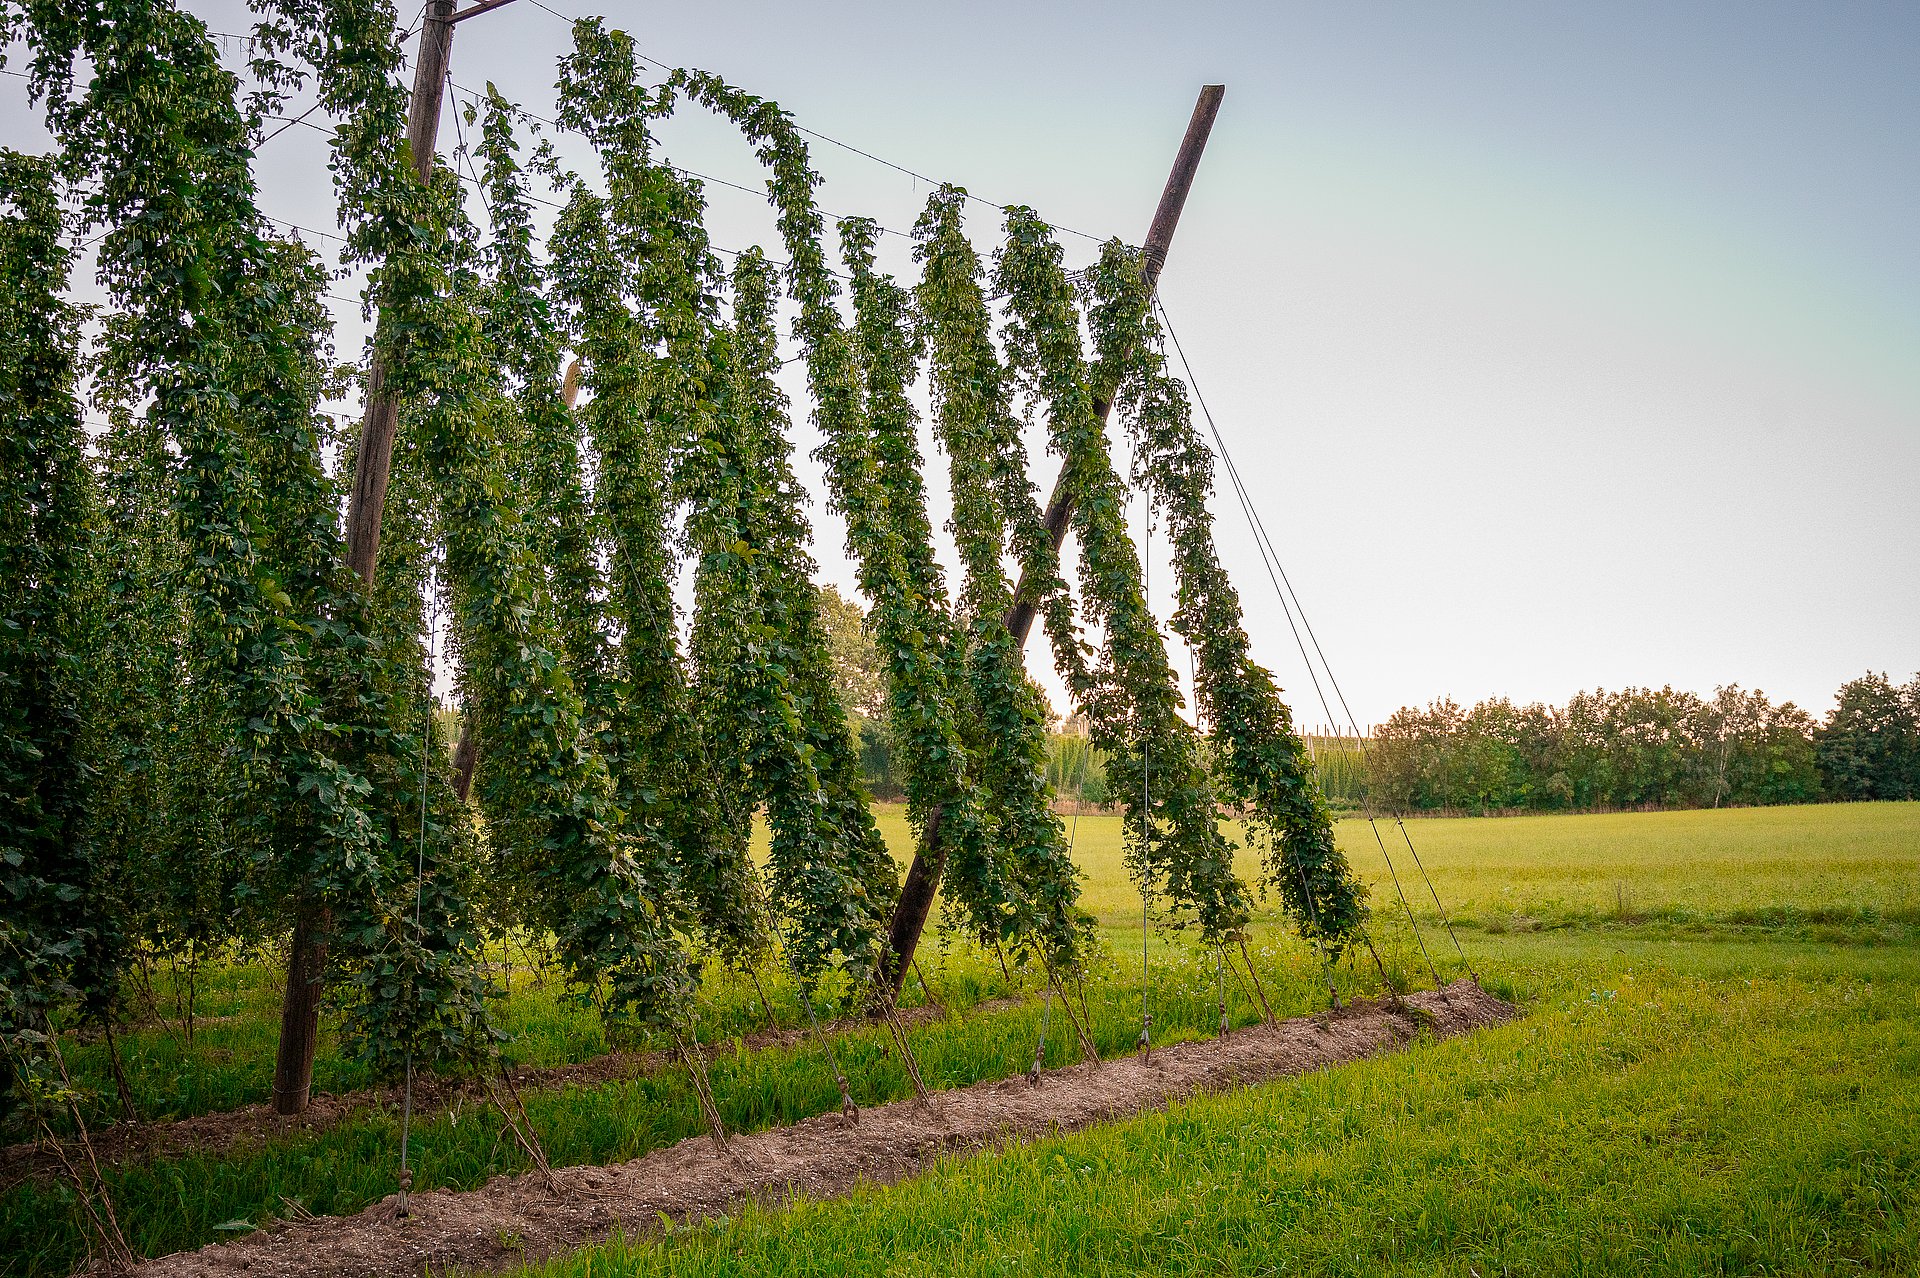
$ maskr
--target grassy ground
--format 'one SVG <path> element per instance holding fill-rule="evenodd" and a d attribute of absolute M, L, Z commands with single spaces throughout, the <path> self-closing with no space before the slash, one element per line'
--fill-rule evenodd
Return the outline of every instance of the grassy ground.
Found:
<path fill-rule="evenodd" d="M 1920 1268 L 1910 1214 L 1920 1151 L 1911 1097 L 1920 1010 L 1920 803 L 1696 813 L 1409 821 L 1442 896 L 1468 924 L 1460 937 L 1491 987 L 1527 1003 L 1531 1018 L 1468 1044 L 1448 1044 L 941 1171 L 901 1189 L 786 1214 L 751 1213 L 721 1230 L 584 1255 L 569 1272 L 806 1272 L 806 1255 L 844 1258 L 848 1269 L 977 1269 L 988 1254 L 1028 1255 L 1036 1269 L 1128 1269 L 1147 1265 L 1253 1273 L 1264 1250 L 1314 1272 L 1458 1271 L 1493 1255 L 1516 1270 L 1613 1269 L 1607 1239 L 1694 1259 L 1673 1272 L 1752 1269 L 1741 1256 L 1777 1254 L 1783 1271 Z M 293 1211 L 350 1212 L 391 1191 L 397 1117 L 374 1111 L 330 1132 L 110 1173 L 135 1248 L 153 1255 L 225 1236 L 219 1226 Z M 132 1031 L 122 1045 L 147 1114 L 204 1112 L 264 1098 L 278 995 L 268 970 L 256 964 L 211 974 L 194 1044 L 160 1024 Z M 557 1164 L 630 1158 L 697 1129 L 684 1078 L 668 1074 L 528 1096 L 528 1107 Z M 1125 1048 L 1137 1033 L 1139 905 L 1121 873 L 1116 819 L 1081 817 L 1075 847 L 1112 958 L 1088 985 L 1102 1051 Z M 749 1056 L 720 1052 L 714 1088 L 731 1125 L 753 1128 L 831 1109 L 838 1103 L 824 1055 L 806 1046 Z M 1030 1060 L 1038 1010 L 1028 1005 L 936 1023 L 914 1032 L 928 1080 L 948 1085 L 1016 1073 Z M 40 1183 L 0 1194 L 0 1275 L 63 1273 L 81 1245 L 63 1189 Z M 521 1162 L 491 1113 L 467 1111 L 415 1126 L 419 1185 L 471 1186 Z M 523 963 L 509 1009 L 519 1060 L 547 1065 L 605 1050 L 591 1015 L 530 980 Z M 1215 973 L 1211 959 L 1154 937 L 1156 1026 L 1168 1038 L 1211 1032 Z M 1397 981 L 1425 972 L 1366 822 L 1343 822 L 1341 842 L 1376 888 L 1375 936 Z M 1281 1014 L 1316 1006 L 1318 971 L 1304 950 L 1263 926 L 1255 955 Z M 922 963 L 942 1000 L 957 1009 L 1006 991 L 997 961 L 961 949 L 925 951 Z M 842 1048 L 862 1102 L 906 1096 L 906 1080 L 874 1031 L 862 1031 Z M 722 1039 L 762 1020 L 750 983 L 720 982 L 703 1010 L 704 1037 Z M 315 1072 L 324 1088 L 367 1081 L 328 1043 Z M 100 1048 L 75 1046 L 74 1063 L 102 1088 Z M 1035 1227 L 1000 1236 L 993 1212 L 1028 1213 Z M 782 981 L 768 982 L 781 1021 L 801 1016 Z M 897 809 L 881 811 L 883 829 L 904 850 L 906 828 Z M 1335 1241 L 1370 1221 L 1358 1260 Z M 1444 976 L 1457 969 L 1441 935 L 1428 935 Z M 1254 1019 L 1252 999 L 1230 987 L 1235 1020 Z M 1350 992 L 1378 983 L 1358 968 L 1338 976 Z M 903 1233 L 883 1223 L 902 1207 L 916 1224 Z M 1056 1032 L 1049 1063 L 1075 1055 Z"/>
<path fill-rule="evenodd" d="M 1553 935 L 1504 937 L 1478 945 L 1483 963 L 1523 986 L 1533 1014 L 1510 1026 L 1315 1075 L 1175 1106 L 1166 1112 L 986 1157 L 955 1161 L 903 1185 L 835 1202 L 748 1209 L 735 1219 L 665 1238 L 594 1248 L 536 1271 L 544 1278 L 596 1275 L 1001 1274 L 1718 1274 L 1913 1273 L 1920 1269 L 1920 1020 L 1915 1015 L 1920 966 L 1911 950 L 1778 942 L 1712 944 Z"/>
<path fill-rule="evenodd" d="M 1166 1113 L 947 1166 L 901 1186 L 827 1203 L 799 1202 L 668 1236 L 594 1248 L 534 1271 L 542 1278 L 600 1275 L 1137 1273 L 1210 1274 L 1631 1274 L 1920 1273 L 1920 948 L 1913 943 L 1920 883 L 1920 804 L 1411 822 L 1413 842 L 1464 926 L 1461 939 L 1491 985 L 1522 1000 L 1532 1014 L 1514 1025 L 1309 1077 L 1176 1106 Z M 1080 846 L 1095 908 L 1122 926 L 1135 906 L 1116 877 L 1118 829 L 1082 819 Z M 1366 822 L 1345 822 L 1341 840 L 1387 906 L 1393 889 Z M 1405 936 L 1387 938 L 1405 962 Z"/>
<path fill-rule="evenodd" d="M 1650 919 L 1728 926 L 1793 923 L 1920 924 L 1920 874 L 1914 873 L 1920 842 L 1920 803 L 1865 803 L 1723 810 L 1576 815 L 1408 819 L 1404 827 L 1445 903 L 1456 915 L 1497 926 Z M 1084 902 L 1107 923 L 1124 926 L 1137 922 L 1139 903 L 1121 864 L 1119 818 L 1111 816 L 1080 817 L 1075 858 L 1088 875 Z M 1430 917 L 1435 910 L 1393 821 L 1366 821 L 1348 818 L 1338 824 L 1338 842 L 1373 888 L 1377 908 L 1397 907 L 1385 857 L 1391 857 L 1417 914 Z M 1254 859 L 1243 851 L 1237 869 L 1250 880 L 1258 869 Z"/>

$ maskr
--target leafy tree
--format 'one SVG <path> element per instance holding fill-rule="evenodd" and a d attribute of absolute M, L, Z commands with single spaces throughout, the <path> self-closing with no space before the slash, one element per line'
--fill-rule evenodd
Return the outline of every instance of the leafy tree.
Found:
<path fill-rule="evenodd" d="M 1903 689 L 1895 685 L 1885 673 L 1869 672 L 1839 688 L 1834 706 L 1816 734 L 1816 755 L 1822 783 L 1829 796 L 1845 799 L 1907 799 L 1920 796 L 1920 675 Z"/>
<path fill-rule="evenodd" d="M 835 687 L 849 712 L 867 721 L 884 717 L 888 700 L 886 665 L 867 625 L 866 611 L 855 601 L 847 599 L 834 585 L 826 584 L 818 588 L 819 608 L 833 665 Z"/>
<path fill-rule="evenodd" d="M 1562 707 L 1514 704 L 1495 698 L 1466 709 L 1446 698 L 1422 710 L 1404 707 L 1375 729 L 1366 760 L 1368 801 L 1387 810 L 1444 809 L 1475 812 L 1603 807 L 1684 807 L 1809 801 L 1819 796 L 1811 718 L 1791 703 L 1775 705 L 1762 692 L 1730 687 L 1717 690 L 1711 701 L 1669 688 L 1582 692 Z"/>

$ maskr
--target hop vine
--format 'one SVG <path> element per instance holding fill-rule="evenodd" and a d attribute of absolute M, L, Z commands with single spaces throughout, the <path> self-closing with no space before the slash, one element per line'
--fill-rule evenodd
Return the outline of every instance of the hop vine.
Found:
<path fill-rule="evenodd" d="M 929 349 L 937 437 L 948 454 L 953 511 L 948 527 L 960 550 L 966 576 L 959 609 L 966 631 L 966 683 L 970 709 L 967 745 L 990 813 L 1016 912 L 1004 940 L 1042 945 L 1057 966 L 1077 964 L 1090 920 L 1077 909 L 1078 879 L 1046 779 L 1046 713 L 1004 619 L 1014 595 L 1001 562 L 1010 522 L 1021 503 L 1032 505 L 1017 417 L 1010 408 L 1007 380 L 994 344 L 979 260 L 962 227 L 963 190 L 947 186 L 934 194 L 916 226 L 916 255 L 924 270 L 916 295 Z"/>
<path fill-rule="evenodd" d="M 1088 315 L 1097 354 L 1096 378 L 1117 388 L 1115 399 L 1133 445 L 1133 482 L 1152 494 L 1172 545 L 1179 603 L 1171 624 L 1196 651 L 1196 692 L 1214 744 L 1215 769 L 1224 797 L 1244 810 L 1249 838 L 1261 852 L 1264 884 L 1277 893 L 1303 934 L 1336 955 L 1350 939 L 1364 917 L 1365 891 L 1336 845 L 1332 825 L 1303 743 L 1293 731 L 1291 716 L 1270 673 L 1252 660 L 1239 597 L 1217 557 L 1207 503 L 1213 487 L 1213 454 L 1194 427 L 1184 386 L 1166 372 L 1163 335 L 1151 307 L 1151 294 L 1137 254 L 1109 243 L 1088 279 Z"/>
<path fill-rule="evenodd" d="M 1064 674 L 1089 719 L 1091 741 L 1109 755 L 1109 776 L 1128 816 L 1128 859 L 1145 892 L 1162 898 L 1175 922 L 1191 916 L 1210 945 L 1240 936 L 1249 917 L 1248 893 L 1232 872 L 1232 847 L 1217 828 L 1215 795 L 1197 731 L 1177 713 L 1182 701 L 1161 635 L 1146 605 L 1138 555 L 1125 527 L 1127 490 L 1114 469 L 1103 425 L 1094 412 L 1093 374 L 1084 357 L 1075 296 L 1049 227 L 1027 208 L 1009 208 L 1005 242 L 996 264 L 995 281 L 1011 312 L 1005 335 L 1010 361 L 1046 414 L 1051 448 L 1062 458 L 1064 480 L 1076 495 L 1071 524 L 1079 540 L 1081 588 L 1089 618 L 1105 630 L 1099 667 L 1070 664 Z M 1073 639 L 1056 633 L 1055 650 L 1072 649 Z M 1049 616 L 1050 631 L 1059 621 L 1057 608 Z"/>

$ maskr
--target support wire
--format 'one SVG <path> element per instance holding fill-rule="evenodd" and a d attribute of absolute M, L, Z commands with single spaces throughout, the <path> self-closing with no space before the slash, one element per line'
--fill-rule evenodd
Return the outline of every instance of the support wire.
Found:
<path fill-rule="evenodd" d="M 1309 641 L 1344 714 L 1344 721 L 1354 733 L 1364 758 L 1367 747 L 1351 708 L 1273 546 L 1271 538 L 1206 403 L 1163 303 L 1156 295 L 1154 302 L 1194 395 L 1254 536 L 1269 578 L 1274 587 L 1320 702 L 1329 719 L 1338 722 L 1343 716 L 1335 714 L 1306 648 Z M 1434 902 L 1437 911 L 1460 960 L 1477 984 L 1479 976 L 1466 956 L 1450 918 L 1403 822 L 1398 816 L 1394 821 Z M 1438 990 L 1442 984 L 1375 818 L 1369 814 L 1367 820 L 1391 875 L 1398 896 Z"/>

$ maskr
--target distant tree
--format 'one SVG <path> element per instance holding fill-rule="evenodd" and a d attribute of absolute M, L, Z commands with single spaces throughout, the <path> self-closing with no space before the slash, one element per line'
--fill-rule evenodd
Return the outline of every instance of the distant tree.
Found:
<path fill-rule="evenodd" d="M 846 708 L 862 719 L 881 720 L 886 717 L 888 691 L 886 665 L 866 624 L 866 613 L 859 603 L 844 596 L 831 584 L 819 587 L 819 603 L 821 618 L 825 626 L 836 688 Z"/>
<path fill-rule="evenodd" d="M 1365 760 L 1365 801 L 1387 811 L 1442 810 L 1473 812 L 1614 807 L 1688 807 L 1806 802 L 1821 795 L 1813 718 L 1791 703 L 1773 704 L 1763 693 L 1732 687 L 1718 689 L 1712 700 L 1665 687 L 1580 692 L 1563 707 L 1489 699 L 1466 710 L 1449 698 L 1397 711 L 1374 731 Z M 1882 689 L 1880 700 L 1920 705 L 1920 679 L 1911 690 Z"/>
<path fill-rule="evenodd" d="M 1713 701 L 1702 706 L 1702 735 L 1711 806 L 1727 803 L 1745 805 L 1804 802 L 1818 798 L 1821 792 L 1814 745 L 1816 725 L 1812 717 L 1790 701 L 1774 707 L 1763 692 L 1742 690 L 1737 686 L 1718 688 Z"/>
<path fill-rule="evenodd" d="M 1869 672 L 1839 688 L 1835 705 L 1816 734 L 1815 749 L 1821 781 L 1829 797 L 1842 799 L 1909 799 L 1920 795 L 1920 676 L 1904 688 L 1894 685 L 1885 673 Z"/>
<path fill-rule="evenodd" d="M 854 719 L 854 728 L 862 780 L 874 797 L 886 801 L 898 801 L 904 797 L 903 785 L 895 772 L 892 735 L 886 717 Z"/>

